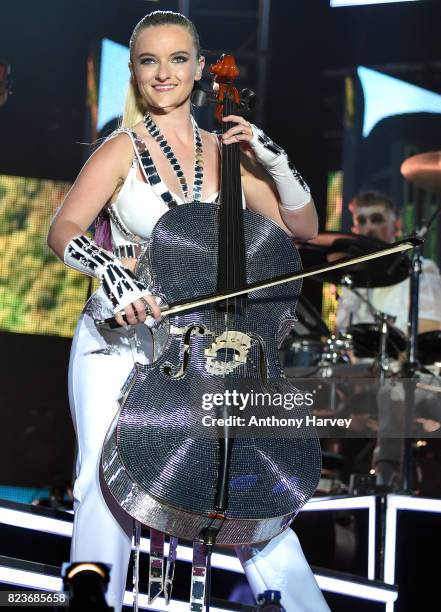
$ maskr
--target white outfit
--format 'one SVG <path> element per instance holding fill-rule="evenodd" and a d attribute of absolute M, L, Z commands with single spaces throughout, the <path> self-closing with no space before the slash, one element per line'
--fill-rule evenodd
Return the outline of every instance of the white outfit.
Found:
<path fill-rule="evenodd" d="M 136 361 L 146 363 L 152 360 L 152 343 L 150 331 L 144 324 L 126 329 L 108 330 L 97 329 L 94 320 L 101 317 L 107 307 L 110 317 L 113 309 L 102 291 L 98 290 L 89 301 L 79 321 L 72 346 L 69 374 L 69 391 L 72 415 L 78 439 L 77 479 L 74 486 L 75 514 L 71 554 L 71 561 L 100 561 L 112 565 L 110 585 L 107 594 L 108 602 L 117 612 L 121 611 L 131 547 L 133 519 L 114 501 L 105 484 L 100 478 L 100 457 L 105 436 L 119 407 L 118 400 L 120 392 Z M 288 528 L 259 551 L 242 547 L 238 549 L 249 582 L 255 596 L 268 588 L 281 590 L 286 612 L 325 612 L 329 610 L 305 558 L 296 535 Z M 111 225 L 114 247 L 130 243 L 125 229 L 144 240 L 148 239 L 156 222 L 168 209 L 152 187 L 136 178 L 136 165 L 135 161 L 113 206 L 114 213 Z M 183 200 L 172 194 L 177 204 Z M 208 201 L 214 201 L 218 194 L 213 194 Z M 114 223 L 117 218 L 119 227 Z"/>
<path fill-rule="evenodd" d="M 395 317 L 396 321 L 394 325 L 407 334 L 407 329 L 409 305 L 409 278 L 399 283 L 388 287 L 369 289 L 357 289 L 359 293 L 370 301 L 375 309 Z M 420 279 L 419 302 L 419 318 L 431 320 L 441 323 L 441 277 L 439 269 L 433 261 L 423 258 L 422 273 Z M 374 321 L 374 316 L 368 305 L 349 289 L 344 287 L 338 305 L 336 321 L 337 329 L 346 329 L 350 324 L 365 323 L 370 323 Z"/>

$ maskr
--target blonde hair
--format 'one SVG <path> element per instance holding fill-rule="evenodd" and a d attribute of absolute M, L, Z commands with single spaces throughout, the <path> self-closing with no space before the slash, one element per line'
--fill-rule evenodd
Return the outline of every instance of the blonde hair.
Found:
<path fill-rule="evenodd" d="M 146 109 L 142 105 L 141 101 L 132 77 L 131 76 L 126 95 L 124 109 L 120 127 L 124 128 L 131 129 L 142 120 Z"/>
<path fill-rule="evenodd" d="M 130 61 L 133 61 L 132 55 L 135 42 L 140 32 L 146 28 L 162 25 L 178 25 L 188 30 L 192 37 L 198 59 L 201 54 L 199 38 L 198 34 L 194 25 L 188 18 L 179 13 L 171 11 L 161 11 L 157 10 L 148 14 L 137 23 L 130 38 Z M 146 110 L 146 108 L 140 95 L 132 75 L 128 86 L 123 115 L 121 122 L 121 127 L 131 129 L 142 120 Z"/>

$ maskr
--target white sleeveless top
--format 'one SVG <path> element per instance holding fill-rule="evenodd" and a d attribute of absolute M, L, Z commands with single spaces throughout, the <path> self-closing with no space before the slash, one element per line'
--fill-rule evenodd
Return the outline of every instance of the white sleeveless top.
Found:
<path fill-rule="evenodd" d="M 136 243 L 143 244 L 150 238 L 153 229 L 159 218 L 173 206 L 185 203 L 182 197 L 170 191 L 160 177 L 144 143 L 138 137 L 136 144 L 134 132 L 124 131 L 131 139 L 136 155 L 117 197 L 117 199 L 108 208 L 110 218 L 112 245 L 115 249 L 122 246 Z M 215 192 L 205 200 L 201 201 L 201 204 L 216 201 L 220 192 Z M 139 167 L 147 182 L 137 179 L 137 171 Z M 242 201 L 245 208 L 245 199 L 242 189 Z"/>

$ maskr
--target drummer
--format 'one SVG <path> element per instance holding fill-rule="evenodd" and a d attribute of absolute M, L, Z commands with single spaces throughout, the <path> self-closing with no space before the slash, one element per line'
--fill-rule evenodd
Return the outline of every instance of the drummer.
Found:
<path fill-rule="evenodd" d="M 359 296 L 347 288 L 343 288 L 337 311 L 337 328 L 342 330 L 359 323 L 372 323 L 375 319 L 375 312 L 382 312 L 395 318 L 395 325 L 407 336 L 407 328 L 409 305 L 409 278 L 397 284 L 369 289 L 357 289 Z M 394 487 L 399 480 L 402 451 L 402 439 L 384 434 L 385 430 L 400 431 L 404 429 L 404 409 L 401 401 L 394 402 L 390 387 L 385 385 L 377 393 L 373 390 L 366 392 L 369 397 L 368 408 L 365 412 L 365 418 L 380 422 L 383 436 L 378 435 L 371 466 L 375 469 L 377 484 Z M 357 234 L 381 240 L 387 243 L 393 243 L 399 235 L 401 226 L 392 201 L 382 193 L 371 191 L 364 191 L 354 197 L 349 205 L 353 221 L 352 231 Z M 422 333 L 441 329 L 441 278 L 439 270 L 434 262 L 428 259 L 423 259 L 420 281 L 418 332 Z M 428 407 L 425 394 L 416 398 L 416 423 L 422 428 L 422 432 L 439 430 L 441 422 L 441 407 L 436 399 L 430 398 Z M 360 394 L 349 399 L 348 410 L 355 405 L 358 411 L 363 409 Z M 372 307 L 362 300 L 360 295 L 369 301 Z"/>
<path fill-rule="evenodd" d="M 351 290 L 343 287 L 337 311 L 336 323 L 339 330 L 347 329 L 351 324 L 374 322 L 374 314 L 377 310 L 396 318 L 394 325 L 407 335 L 407 330 L 409 303 L 409 278 L 394 285 L 369 289 L 357 289 L 359 293 L 371 303 L 372 308 Z M 378 239 L 388 243 L 395 242 L 400 233 L 401 224 L 392 201 L 384 194 L 374 191 L 364 191 L 355 196 L 349 204 L 353 222 L 353 233 Z M 424 258 L 420 280 L 418 333 L 426 332 L 441 329 L 441 276 L 438 267 L 432 260 Z"/>

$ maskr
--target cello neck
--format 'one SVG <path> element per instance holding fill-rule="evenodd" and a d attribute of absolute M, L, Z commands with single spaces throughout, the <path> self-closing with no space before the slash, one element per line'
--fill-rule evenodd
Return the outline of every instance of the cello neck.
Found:
<path fill-rule="evenodd" d="M 221 178 L 220 195 L 219 222 L 217 291 L 231 290 L 246 284 L 246 267 L 241 178 L 240 169 L 240 146 L 238 142 L 230 145 L 222 144 Z M 223 106 L 225 116 L 238 113 L 237 106 L 226 94 Z M 234 300 L 228 305 L 228 310 L 233 307 L 236 312 L 237 308 L 244 309 L 246 297 Z M 235 124 L 227 122 L 222 122 L 222 132 L 224 133 Z M 225 304 L 221 304 L 221 308 L 225 309 Z"/>

